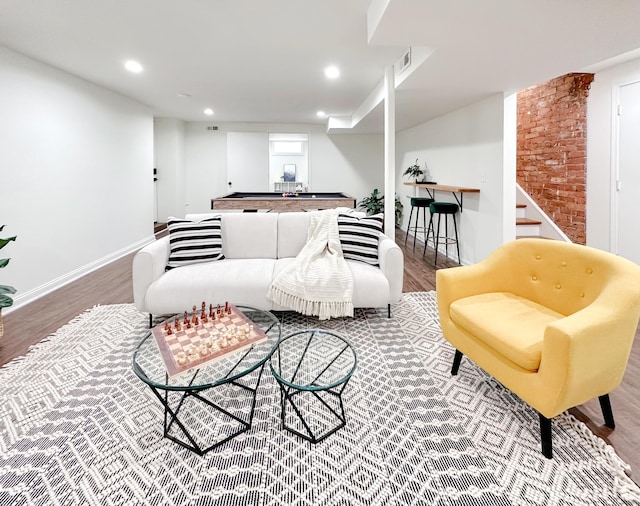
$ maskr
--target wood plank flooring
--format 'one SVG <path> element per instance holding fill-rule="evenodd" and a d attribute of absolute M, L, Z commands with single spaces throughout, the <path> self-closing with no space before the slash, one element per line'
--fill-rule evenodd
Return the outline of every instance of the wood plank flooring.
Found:
<path fill-rule="evenodd" d="M 129 303 L 133 301 L 132 294 L 131 265 L 134 254 L 130 254 L 4 316 L 5 334 L 0 341 L 0 366 L 19 356 L 26 354 L 30 346 L 44 339 L 78 314 L 99 304 Z M 631 357 L 622 385 L 610 394 L 616 425 L 615 431 L 604 426 L 598 401 L 594 400 L 571 410 L 572 414 L 587 424 L 592 431 L 613 446 L 621 458 L 632 467 L 631 477 L 640 484 L 640 425 L 640 403 L 638 399 L 638 386 L 640 382 L 640 339 L 636 338 Z M 407 292 L 435 290 L 435 269 L 433 265 L 433 251 L 430 247 L 423 258 L 423 245 L 419 240 L 413 250 L 412 235 L 404 246 L 405 233 L 397 230 L 396 239 L 405 254 L 405 272 L 403 290 Z M 457 265 L 439 255 L 437 269 Z"/>

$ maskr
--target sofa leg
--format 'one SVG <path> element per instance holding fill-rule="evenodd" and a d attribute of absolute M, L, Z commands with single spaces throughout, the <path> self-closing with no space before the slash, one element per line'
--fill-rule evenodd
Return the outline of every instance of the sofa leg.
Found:
<path fill-rule="evenodd" d="M 606 394 L 599 397 L 600 404 L 606 426 L 612 429 L 615 429 L 615 422 L 613 417 L 611 405 L 609 396 L 610 395 Z"/>
<path fill-rule="evenodd" d="M 542 454 L 548 459 L 552 459 L 552 438 L 551 419 L 547 418 L 539 413 L 540 425 L 540 431 Z"/>
<path fill-rule="evenodd" d="M 460 351 L 456 349 L 455 352 L 454 358 L 451 370 L 451 375 L 457 375 L 458 371 L 463 355 Z"/>
<path fill-rule="evenodd" d="M 391 318 L 391 304 L 388 304 L 388 318 Z"/>
<path fill-rule="evenodd" d="M 150 312 L 149 317 L 149 328 L 152 328 L 153 324 L 153 316 Z"/>

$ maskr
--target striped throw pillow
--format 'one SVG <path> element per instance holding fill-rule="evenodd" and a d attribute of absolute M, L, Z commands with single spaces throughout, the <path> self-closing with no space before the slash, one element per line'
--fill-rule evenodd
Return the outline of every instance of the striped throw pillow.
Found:
<path fill-rule="evenodd" d="M 172 217 L 168 218 L 168 225 L 170 248 L 170 252 L 166 270 L 186 265 L 224 259 L 222 249 L 221 216 L 217 216 L 199 221 L 193 221 Z"/>
<path fill-rule="evenodd" d="M 382 231 L 383 221 L 383 214 L 361 217 L 362 218 L 348 214 L 338 214 L 338 222 L 339 236 L 343 253 L 345 259 L 361 261 L 370 264 L 374 266 L 378 266 L 378 247 L 379 237 Z"/>

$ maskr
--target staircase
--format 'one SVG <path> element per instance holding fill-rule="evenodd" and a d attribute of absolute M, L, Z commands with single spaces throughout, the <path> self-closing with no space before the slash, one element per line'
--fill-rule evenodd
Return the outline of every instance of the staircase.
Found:
<path fill-rule="evenodd" d="M 542 210 L 520 186 L 516 183 L 516 239 L 527 237 L 538 237 L 565 241 L 570 243 L 571 241 Z"/>
<path fill-rule="evenodd" d="M 534 219 L 526 217 L 526 212 L 527 204 L 516 204 L 516 238 L 533 237 L 541 237 L 540 228 L 542 224 L 541 220 Z"/>

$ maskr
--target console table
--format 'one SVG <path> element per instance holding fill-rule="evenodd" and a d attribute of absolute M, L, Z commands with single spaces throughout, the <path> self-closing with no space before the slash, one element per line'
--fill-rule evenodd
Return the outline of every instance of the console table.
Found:
<path fill-rule="evenodd" d="M 479 193 L 481 189 L 456 186 L 452 186 L 433 183 L 427 183 L 405 182 L 404 185 L 411 186 L 418 188 L 422 188 L 426 190 L 430 198 L 435 198 L 434 196 L 436 191 L 440 191 L 451 192 L 460 207 L 460 212 L 462 212 L 463 206 L 463 197 L 465 193 Z"/>

